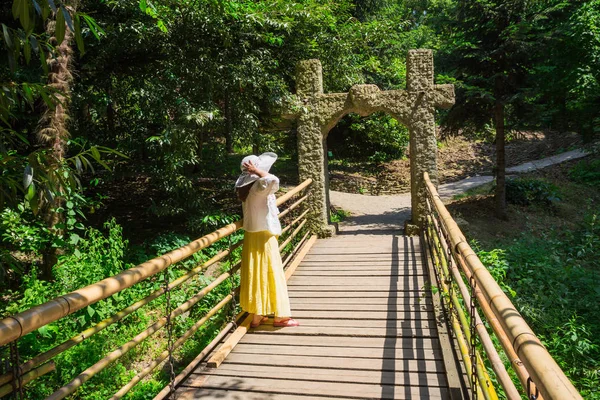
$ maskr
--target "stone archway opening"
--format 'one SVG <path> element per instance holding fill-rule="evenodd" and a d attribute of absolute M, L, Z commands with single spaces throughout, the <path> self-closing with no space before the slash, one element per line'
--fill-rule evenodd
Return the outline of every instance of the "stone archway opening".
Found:
<path fill-rule="evenodd" d="M 408 148 L 408 129 L 392 117 L 382 112 L 378 112 L 367 116 L 350 113 L 341 118 L 338 122 L 325 136 L 324 150 L 328 162 L 325 165 L 326 203 L 328 207 L 330 222 L 336 211 L 342 210 L 350 213 L 352 217 L 336 230 L 338 234 L 351 235 L 360 233 L 377 234 L 388 234 L 411 220 L 411 193 L 398 194 L 380 193 L 389 187 L 381 184 L 384 177 L 382 172 L 388 172 L 388 166 L 402 157 Z M 404 178 L 410 183 L 409 167 L 405 164 L 403 169 L 406 174 Z"/>
<path fill-rule="evenodd" d="M 355 113 L 346 114 L 329 132 L 326 137 L 326 156 L 328 160 L 330 185 L 330 189 L 341 192 L 367 194 L 373 196 L 396 194 L 410 191 L 410 172 L 408 164 L 409 135 L 408 128 L 384 112 L 378 112 L 365 117 Z"/>
<path fill-rule="evenodd" d="M 437 144 L 435 134 L 435 107 L 448 108 L 454 103 L 454 85 L 434 85 L 433 56 L 431 50 L 420 50 L 410 50 L 407 59 L 407 90 L 382 91 L 375 85 L 354 85 L 348 93 L 323 94 L 322 67 L 318 59 L 300 61 L 297 70 L 297 101 L 289 108 L 294 111 L 287 113 L 286 117 L 297 119 L 299 170 L 300 179 L 313 178 L 313 186 L 309 202 L 310 211 L 309 222 L 313 230 L 323 237 L 333 235 L 334 229 L 328 223 L 328 190 L 326 148 L 326 138 L 328 133 L 344 115 L 351 113 L 367 116 L 377 112 L 384 112 L 390 115 L 408 128 L 410 140 L 411 176 L 411 222 L 405 226 L 407 232 L 416 232 L 423 223 L 425 204 L 425 192 L 423 173 L 428 172 L 433 182 L 437 185 Z"/>

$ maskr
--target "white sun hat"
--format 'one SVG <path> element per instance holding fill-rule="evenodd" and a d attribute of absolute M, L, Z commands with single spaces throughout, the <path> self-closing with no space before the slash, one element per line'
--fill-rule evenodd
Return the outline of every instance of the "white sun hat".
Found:
<path fill-rule="evenodd" d="M 242 187 L 254 182 L 259 179 L 259 176 L 255 174 L 250 174 L 244 166 L 244 164 L 250 162 L 259 169 L 268 172 L 273 164 L 277 160 L 277 155 L 272 152 L 265 152 L 259 156 L 253 155 L 246 156 L 241 162 L 240 166 L 242 173 L 238 178 L 235 184 L 235 187 L 238 188 Z"/>

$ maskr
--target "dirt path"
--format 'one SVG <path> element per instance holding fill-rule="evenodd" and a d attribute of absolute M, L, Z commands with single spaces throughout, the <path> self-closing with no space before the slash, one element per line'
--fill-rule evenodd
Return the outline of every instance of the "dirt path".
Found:
<path fill-rule="evenodd" d="M 340 224 L 340 230 L 346 233 L 383 230 L 393 230 L 401 228 L 405 220 L 410 219 L 411 209 L 411 198 L 410 193 L 391 195 L 374 196 L 340 192 L 330 189 L 330 200 L 333 205 L 351 213 L 352 217 Z M 585 157 L 588 153 L 581 150 L 575 150 L 515 166 L 507 169 L 507 173 L 512 175 L 529 172 L 574 159 Z M 493 180 L 493 176 L 474 176 L 456 182 L 440 185 L 438 189 L 441 197 L 445 199 L 450 199 L 455 195 L 463 193 L 467 190 L 484 184 Z"/>

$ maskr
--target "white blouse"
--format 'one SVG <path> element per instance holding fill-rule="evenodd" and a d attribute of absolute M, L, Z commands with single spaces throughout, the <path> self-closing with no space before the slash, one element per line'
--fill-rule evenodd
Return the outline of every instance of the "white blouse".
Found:
<path fill-rule="evenodd" d="M 257 180 L 253 185 L 246 200 L 242 203 L 243 213 L 243 228 L 248 232 L 253 232 L 268 231 L 275 235 L 281 234 L 281 225 L 278 217 L 279 211 L 276 205 L 276 199 L 274 194 L 279 188 L 279 179 L 275 176 L 270 174 Z"/>

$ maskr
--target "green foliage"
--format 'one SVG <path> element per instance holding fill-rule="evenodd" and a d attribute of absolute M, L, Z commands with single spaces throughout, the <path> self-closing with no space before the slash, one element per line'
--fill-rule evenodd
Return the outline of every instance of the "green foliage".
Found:
<path fill-rule="evenodd" d="M 542 339 L 552 355 L 581 392 L 584 398 L 598 399 L 596 388 L 600 383 L 597 367 L 600 362 L 600 250 L 600 232 L 597 213 L 591 212 L 582 226 L 574 232 L 544 232 L 539 236 L 523 234 L 513 242 L 504 245 L 502 249 L 487 251 L 479 250 L 478 255 L 504 290 L 514 294 L 513 302 L 534 330 Z"/>
<path fill-rule="evenodd" d="M 561 368 L 571 377 L 580 382 L 586 392 L 581 394 L 585 396 L 587 391 L 595 389 L 600 381 L 600 377 L 596 368 L 600 360 L 600 345 L 595 341 L 589 328 L 585 321 L 580 318 L 573 316 L 561 326 L 558 326 L 552 334 L 541 338 L 542 341 L 546 347 L 552 349 L 556 354 L 555 359 Z M 597 398 L 594 394 L 589 393 L 590 399 Z"/>
<path fill-rule="evenodd" d="M 568 172 L 569 176 L 572 180 L 576 182 L 581 183 L 592 186 L 596 186 L 600 185 L 600 159 L 593 160 L 585 160 L 578 163 Z"/>
<path fill-rule="evenodd" d="M 404 157 L 409 138 L 407 129 L 391 116 L 379 113 L 367 118 L 362 118 L 355 114 L 351 114 L 342 119 L 328 135 L 328 149 L 334 153 L 336 158 L 341 158 L 368 161 L 379 163 Z"/>
<path fill-rule="evenodd" d="M 561 200 L 560 199 L 559 194 L 559 189 L 553 184 L 543 180 L 522 178 L 512 179 L 506 181 L 506 198 L 509 203 L 525 206 L 534 205 L 539 205 L 550 206 Z"/>
<path fill-rule="evenodd" d="M 0 214 L 0 231 L 2 242 L 9 247 L 18 251 L 29 253 L 38 253 L 45 245 L 48 240 L 45 225 L 40 221 L 35 219 L 30 210 L 25 210 L 24 204 L 19 204 L 18 211 L 7 208 Z"/>
<path fill-rule="evenodd" d="M 333 208 L 330 217 L 331 222 L 341 222 L 348 218 L 351 214 L 347 211 L 342 209 L 336 208 L 334 210 Z"/>
<path fill-rule="evenodd" d="M 37 267 L 33 267 L 23 276 L 20 296 L 10 304 L 2 304 L 0 315 L 14 314 L 49 300 L 57 296 L 111 276 L 131 266 L 127 261 L 129 251 L 127 241 L 123 239 L 121 227 L 112 220 L 104 225 L 105 233 L 89 227 L 74 250 L 61 256 L 55 270 L 55 281 L 49 282 L 37 279 Z M 118 323 L 107 328 L 54 358 L 58 371 L 36 380 L 35 384 L 27 386 L 27 395 L 33 398 L 43 398 L 72 379 L 82 371 L 143 330 L 164 314 L 166 298 L 162 296 Z M 166 272 L 134 286 L 27 335 L 19 340 L 19 350 L 22 357 L 27 359 L 64 341 L 162 287 L 165 273 L 173 281 L 203 259 L 208 259 L 206 254 L 198 254 L 186 261 L 172 266 Z M 137 347 L 116 363 L 85 384 L 78 392 L 78 398 L 96 399 L 109 397 L 132 378 L 133 365 L 140 360 L 149 361 L 165 349 L 165 338 L 159 335 Z M 183 365 L 197 354 L 221 328 L 231 310 L 225 310 L 216 315 L 206 326 L 188 340 L 178 355 Z M 227 294 L 231 293 L 231 282 L 227 281 L 216 288 L 204 298 L 188 313 L 176 319 L 175 335 L 179 336 Z M 147 254 L 138 254 L 144 261 L 188 243 L 190 238 L 171 234 L 161 236 L 148 245 Z M 171 299 L 173 308 L 186 301 L 214 279 L 200 275 L 171 292 Z M 131 394 L 133 398 L 146 398 L 150 387 L 155 393 L 165 385 L 168 378 L 158 369 L 153 378 L 135 388 Z M 238 251 L 227 265 L 240 259 Z"/>
<path fill-rule="evenodd" d="M 193 233 L 202 235 L 210 233 L 219 228 L 239 220 L 241 217 L 236 214 L 227 214 L 221 211 L 216 213 L 193 217 L 189 219 L 188 224 L 189 229 Z"/>
<path fill-rule="evenodd" d="M 511 297 L 515 297 L 516 293 L 506 282 L 506 276 L 510 266 L 506 260 L 506 251 L 501 249 L 493 249 L 490 251 L 485 251 L 479 248 L 479 246 L 476 242 L 472 242 L 473 248 L 477 251 L 477 255 L 488 270 L 496 282 L 498 282 L 504 292 Z"/>
<path fill-rule="evenodd" d="M 113 220 L 104 223 L 104 228 L 109 234 L 105 237 L 102 232 L 92 228 L 88 228 L 85 233 L 85 240 L 80 240 L 79 244 L 71 254 L 60 257 L 54 273 L 58 285 L 66 291 L 73 291 L 91 282 L 95 282 L 116 274 L 127 267 L 123 261 L 128 242 L 122 238 L 122 228 Z"/>

